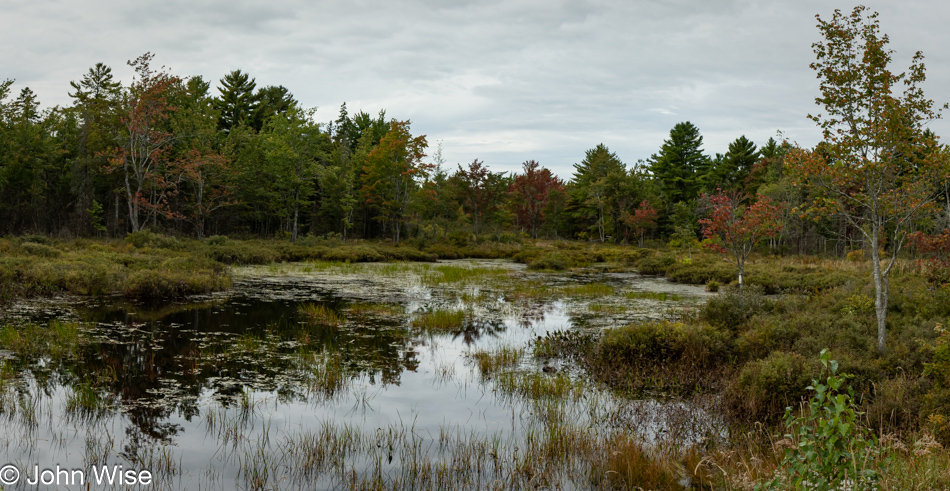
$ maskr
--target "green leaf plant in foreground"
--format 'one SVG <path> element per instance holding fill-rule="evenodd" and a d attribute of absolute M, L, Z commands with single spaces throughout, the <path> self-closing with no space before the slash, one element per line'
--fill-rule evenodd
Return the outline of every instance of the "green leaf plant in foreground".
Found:
<path fill-rule="evenodd" d="M 838 363 L 832 359 L 828 349 L 823 349 L 820 355 L 823 372 L 829 374 L 823 384 L 817 378 L 808 389 L 814 394 L 798 414 L 791 406 L 786 409 L 785 422 L 787 432 L 779 444 L 785 447 L 784 458 L 781 467 L 786 473 L 755 489 L 797 489 L 820 490 L 845 489 L 872 489 L 879 478 L 870 465 L 878 451 L 874 434 L 859 424 L 858 417 L 862 414 L 856 411 L 852 388 L 842 389 L 843 384 L 851 375 L 837 373 Z"/>

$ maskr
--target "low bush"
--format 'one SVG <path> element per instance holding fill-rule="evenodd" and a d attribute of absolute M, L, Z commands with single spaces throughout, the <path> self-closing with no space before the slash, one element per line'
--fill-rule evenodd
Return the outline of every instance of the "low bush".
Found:
<path fill-rule="evenodd" d="M 729 283 L 737 280 L 738 276 L 738 271 L 736 266 L 722 261 L 697 261 L 687 262 L 675 262 L 667 266 L 665 273 L 669 280 L 678 283 L 703 285 L 710 281 L 717 281 L 721 283 Z"/>
<path fill-rule="evenodd" d="M 734 289 L 711 298 L 703 305 L 700 311 L 701 318 L 712 325 L 735 333 L 741 329 L 751 317 L 766 310 L 770 307 L 770 302 L 763 297 L 760 292 L 753 288 L 747 287 L 741 292 Z"/>
<path fill-rule="evenodd" d="M 136 271 L 129 275 L 123 285 L 123 293 L 125 297 L 138 300 L 173 299 L 195 294 L 207 293 L 228 289 L 231 285 L 231 280 L 229 276 L 206 271 L 182 270 L 172 266 L 158 269 Z"/>
<path fill-rule="evenodd" d="M 777 351 L 768 355 L 765 359 L 750 361 L 743 366 L 737 379 L 727 386 L 724 397 L 728 411 L 733 419 L 749 422 L 758 421 L 776 422 L 784 412 L 786 407 L 795 406 L 804 397 L 806 388 L 814 372 L 801 354 Z"/>
<path fill-rule="evenodd" d="M 574 266 L 575 264 L 570 258 L 563 254 L 559 253 L 549 253 L 547 254 L 532 260 L 528 264 L 528 269 L 535 270 L 562 271 Z"/>
<path fill-rule="evenodd" d="M 855 279 L 855 275 L 840 271 L 828 270 L 824 268 L 810 267 L 795 268 L 791 267 L 775 268 L 755 266 L 750 267 L 746 279 L 748 283 L 761 286 L 766 294 L 773 294 L 787 292 L 793 292 L 810 293 L 823 291 L 841 286 Z"/>
<path fill-rule="evenodd" d="M 675 257 L 664 255 L 663 256 L 657 255 L 655 256 L 646 257 L 636 261 L 636 267 L 641 274 L 650 275 L 665 275 L 668 267 L 675 263 Z"/>
<path fill-rule="evenodd" d="M 630 366 L 642 366 L 672 363 L 698 368 L 716 365 L 728 359 L 731 351 L 731 340 L 728 334 L 709 325 L 678 322 L 645 322 L 605 330 L 596 349 L 598 358 L 605 362 L 620 363 Z"/>
<path fill-rule="evenodd" d="M 19 245 L 19 249 L 26 255 L 47 258 L 55 258 L 60 256 L 61 252 L 57 249 L 51 246 L 42 243 L 28 242 L 23 242 Z"/>
<path fill-rule="evenodd" d="M 146 230 L 131 233 L 125 238 L 126 242 L 139 249 L 148 247 L 175 250 L 184 250 L 184 244 L 176 238 L 154 233 Z"/>
<path fill-rule="evenodd" d="M 206 251 L 206 255 L 211 259 L 226 264 L 240 264 L 244 265 L 257 264 L 268 264 L 277 261 L 279 257 L 278 253 L 271 249 L 251 242 L 239 241 L 227 241 L 222 243 L 209 243 L 209 247 Z"/>

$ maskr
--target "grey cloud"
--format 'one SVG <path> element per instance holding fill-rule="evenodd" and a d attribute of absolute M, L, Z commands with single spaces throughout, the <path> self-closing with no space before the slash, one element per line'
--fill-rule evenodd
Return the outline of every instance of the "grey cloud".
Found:
<path fill-rule="evenodd" d="M 428 134 L 430 141 L 444 140 L 447 161 L 465 163 L 477 157 L 500 169 L 516 170 L 525 159 L 536 159 L 567 177 L 586 150 L 603 141 L 629 164 L 652 155 L 675 123 L 689 119 L 702 130 L 708 153 L 723 152 L 730 141 L 743 134 L 761 144 L 779 128 L 804 145 L 817 143 L 818 131 L 804 116 L 814 109 L 817 82 L 807 64 L 812 60 L 811 43 L 818 39 L 814 15 L 829 16 L 835 6 L 819 0 L 789 3 L 748 0 L 607 1 L 536 0 L 292 1 L 125 2 L 106 0 L 97 2 L 11 3 L 0 20 L 0 78 L 17 78 L 17 87 L 31 85 L 45 104 L 68 104 L 67 85 L 99 60 L 109 64 L 126 82 L 132 77 L 124 62 L 147 50 L 180 75 L 201 75 L 214 82 L 235 67 L 250 72 L 260 84 L 285 84 L 305 106 L 319 106 L 318 120 L 334 120 L 340 103 L 372 113 L 384 108 L 391 117 L 413 120 L 413 132 Z M 916 49 L 924 50 L 930 70 L 926 94 L 937 101 L 950 101 L 950 37 L 943 25 L 948 7 L 922 0 L 868 6 L 881 11 L 882 31 L 890 35 L 898 69 Z M 934 127 L 945 132 L 947 124 L 939 121 Z"/>

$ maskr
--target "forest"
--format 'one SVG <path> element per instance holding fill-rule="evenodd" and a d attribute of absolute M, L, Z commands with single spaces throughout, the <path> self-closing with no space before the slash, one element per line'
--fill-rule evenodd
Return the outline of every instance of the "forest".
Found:
<path fill-rule="evenodd" d="M 770 252 L 843 254 L 862 246 L 864 239 L 857 226 L 839 214 L 808 217 L 802 212 L 822 191 L 796 181 L 786 157 L 795 145 L 771 138 L 758 144 L 740 135 L 721 153 L 707 154 L 699 128 L 687 121 L 674 126 L 660 148 L 651 157 L 627 164 L 601 143 L 584 152 L 570 177 L 557 176 L 534 160 L 524 160 L 520 172 L 494 172 L 481 160 L 451 165 L 442 159 L 441 145 L 432 145 L 425 135 L 412 135 L 410 121 L 340 107 L 338 117 L 328 125 L 314 122 L 314 110 L 303 107 L 285 86 L 257 86 L 254 77 L 238 69 L 223 76 L 216 87 L 199 76 L 180 76 L 153 68 L 153 55 L 147 54 L 128 62 L 137 75 L 129 87 L 115 81 L 110 67 L 99 62 L 71 84 L 72 106 L 43 109 L 28 86 L 17 91 L 12 79 L 0 84 L 0 234 L 36 233 L 62 237 L 119 237 L 142 230 L 201 238 L 212 235 L 295 239 L 300 236 L 401 240 L 510 240 L 515 237 L 580 239 L 606 243 L 683 242 L 703 239 L 698 222 L 711 211 L 710 196 L 724 193 L 748 205 L 763 197 L 778 205 L 784 227 L 768 244 Z M 947 228 L 948 207 L 915 222 L 912 227 L 930 232 Z M 931 189 L 941 203 L 950 203 L 946 182 Z"/>

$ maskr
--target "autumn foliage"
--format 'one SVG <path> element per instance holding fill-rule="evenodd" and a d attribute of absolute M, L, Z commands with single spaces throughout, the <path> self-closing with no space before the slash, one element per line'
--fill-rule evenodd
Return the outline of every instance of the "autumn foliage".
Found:
<path fill-rule="evenodd" d="M 773 237 L 780 233 L 783 227 L 780 207 L 774 204 L 768 197 L 762 196 L 754 203 L 747 207 L 742 205 L 738 195 L 730 195 L 721 192 L 712 196 L 703 195 L 710 205 L 710 213 L 708 218 L 699 220 L 704 238 L 707 239 L 705 247 L 724 253 L 729 253 L 735 258 L 739 271 L 738 281 L 741 289 L 743 282 L 744 263 L 755 246 L 763 239 Z"/>

